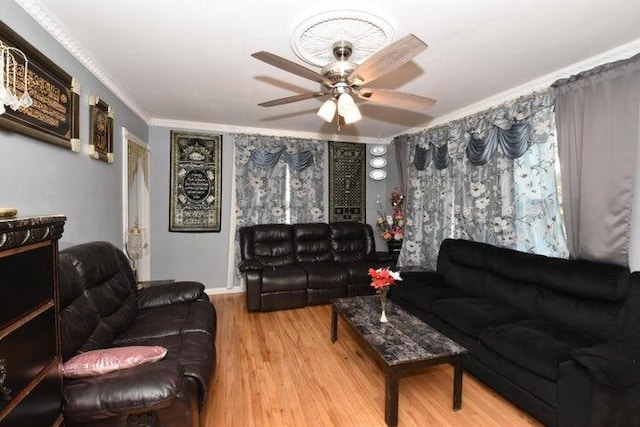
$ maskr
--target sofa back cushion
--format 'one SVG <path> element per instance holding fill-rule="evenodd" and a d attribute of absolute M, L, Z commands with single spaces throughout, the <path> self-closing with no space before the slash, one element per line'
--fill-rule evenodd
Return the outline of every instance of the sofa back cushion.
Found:
<path fill-rule="evenodd" d="M 295 262 L 295 254 L 293 234 L 293 226 L 286 224 L 261 224 L 248 227 L 242 227 L 240 230 L 240 238 L 241 256 L 243 260 L 254 259 L 259 261 L 265 265 L 271 267 L 291 264 Z"/>
<path fill-rule="evenodd" d="M 532 316 L 556 322 L 598 338 L 611 337 L 621 331 L 628 311 L 624 306 L 629 290 L 629 271 L 626 267 L 604 263 L 580 260 L 571 260 L 542 256 L 470 241 L 447 239 L 441 245 L 438 261 L 438 272 L 444 275 L 449 284 L 472 295 L 485 297 L 519 309 Z"/>
<path fill-rule="evenodd" d="M 330 224 L 331 234 L 331 242 L 334 261 L 343 262 L 362 261 L 370 254 L 375 252 L 375 245 L 371 225 L 354 222 L 336 222 Z"/>
<path fill-rule="evenodd" d="M 329 261 L 333 258 L 331 250 L 331 230 L 328 224 L 324 223 L 311 223 L 307 224 L 296 224 L 293 226 L 294 230 L 294 234 L 296 261 L 300 263 L 311 263 Z"/>
<path fill-rule="evenodd" d="M 60 306 L 62 355 L 65 360 L 77 353 L 111 346 L 113 339 L 125 331 L 133 321 L 138 311 L 136 283 L 127 258 L 119 249 L 107 242 L 92 242 L 71 247 L 60 252 L 59 259 L 60 287 Z"/>

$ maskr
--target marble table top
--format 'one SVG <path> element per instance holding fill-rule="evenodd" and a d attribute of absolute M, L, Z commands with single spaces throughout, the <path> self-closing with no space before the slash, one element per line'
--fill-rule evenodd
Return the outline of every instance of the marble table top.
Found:
<path fill-rule="evenodd" d="M 333 307 L 344 319 L 352 325 L 365 340 L 381 357 L 390 366 L 451 356 L 466 353 L 466 349 L 449 338 L 387 299 L 386 308 L 387 323 L 380 322 L 381 308 L 380 297 L 375 295 L 358 297 L 340 298 L 332 300 Z"/>

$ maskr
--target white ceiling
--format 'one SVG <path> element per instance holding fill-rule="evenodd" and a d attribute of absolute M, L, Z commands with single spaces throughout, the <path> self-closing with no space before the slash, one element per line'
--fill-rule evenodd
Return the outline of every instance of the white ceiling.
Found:
<path fill-rule="evenodd" d="M 136 111 L 156 124 L 172 120 L 226 125 L 226 129 L 251 130 L 246 128 L 268 129 L 273 132 L 324 134 L 335 139 L 385 139 L 501 93 L 624 45 L 640 49 L 640 0 L 371 0 L 365 3 L 338 2 L 312 3 L 295 0 L 180 0 L 119 0 L 103 1 L 59 0 L 15 0 L 60 39 L 81 49 L 75 53 L 89 62 L 115 92 Z M 375 13 L 393 25 L 397 39 L 411 32 L 429 44 L 429 48 L 409 63 L 377 81 L 375 86 L 399 90 L 438 99 L 438 103 L 426 112 L 415 112 L 366 103 L 360 104 L 364 119 L 337 132 L 334 124 L 325 123 L 315 115 L 322 101 L 315 99 L 269 108 L 257 107 L 257 103 L 320 89 L 318 84 L 270 66 L 251 57 L 250 53 L 265 50 L 319 71 L 297 59 L 290 46 L 290 37 L 296 26 L 313 14 L 344 8 Z"/>

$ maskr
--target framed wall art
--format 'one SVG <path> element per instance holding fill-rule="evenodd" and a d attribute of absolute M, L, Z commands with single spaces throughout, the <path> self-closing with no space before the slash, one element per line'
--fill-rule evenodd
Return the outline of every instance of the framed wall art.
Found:
<path fill-rule="evenodd" d="M 113 161 L 113 110 L 105 102 L 95 95 L 89 96 L 90 114 L 90 135 L 88 148 L 87 152 L 90 157 L 112 163 Z"/>
<path fill-rule="evenodd" d="M 79 94 L 80 86 L 76 79 L 68 74 L 6 25 L 0 20 L 0 41 L 6 45 L 20 50 L 25 54 L 27 62 L 19 55 L 15 56 L 18 74 L 24 75 L 25 67 L 27 71 L 26 79 L 28 92 L 34 103 L 27 108 L 8 109 L 0 117 L 0 127 L 24 134 L 31 137 L 66 148 L 76 152 L 80 152 L 79 129 Z M 25 88 L 24 79 L 19 79 L 16 83 L 21 94 Z"/>
<path fill-rule="evenodd" d="M 221 175 L 222 135 L 176 131 L 171 131 L 170 178 L 170 199 L 169 232 L 219 232 L 221 228 Z"/>
<path fill-rule="evenodd" d="M 366 219 L 366 174 L 366 167 L 365 160 L 366 156 L 365 145 L 356 143 L 348 143 L 329 141 L 329 222 L 352 221 L 364 223 Z"/>

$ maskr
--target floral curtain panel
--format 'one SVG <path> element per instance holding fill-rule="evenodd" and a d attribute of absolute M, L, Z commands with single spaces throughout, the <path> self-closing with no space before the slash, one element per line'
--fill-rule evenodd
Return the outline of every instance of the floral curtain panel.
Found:
<path fill-rule="evenodd" d="M 325 221 L 323 183 L 324 155 L 326 142 L 317 140 L 242 134 L 235 136 L 236 162 L 236 175 L 237 221 L 239 227 L 249 225 L 264 223 L 287 223 L 320 222 Z"/>
<path fill-rule="evenodd" d="M 563 233 L 556 184 L 556 147 L 553 99 L 549 92 L 532 95 L 502 106 L 409 136 L 411 164 L 406 204 L 407 220 L 405 230 L 405 241 L 399 259 L 399 265 L 435 268 L 440 244 L 444 238 L 463 238 L 540 254 L 567 257 L 566 240 Z"/>

